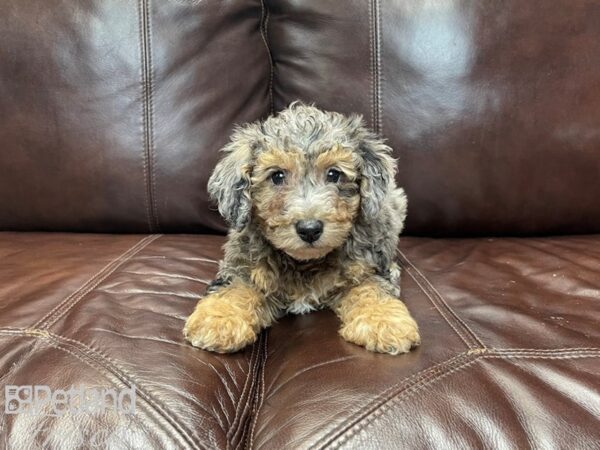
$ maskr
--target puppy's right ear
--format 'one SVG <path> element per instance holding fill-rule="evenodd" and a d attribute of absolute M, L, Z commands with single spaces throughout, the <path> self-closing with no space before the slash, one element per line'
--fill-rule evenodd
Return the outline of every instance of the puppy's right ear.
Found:
<path fill-rule="evenodd" d="M 230 226 L 239 231 L 243 229 L 249 222 L 252 204 L 250 193 L 250 188 L 253 160 L 253 155 L 256 139 L 252 139 L 249 127 L 235 130 L 230 142 L 222 150 L 224 156 L 216 166 L 208 182 L 208 191 L 211 198 L 217 202 L 219 211 Z"/>

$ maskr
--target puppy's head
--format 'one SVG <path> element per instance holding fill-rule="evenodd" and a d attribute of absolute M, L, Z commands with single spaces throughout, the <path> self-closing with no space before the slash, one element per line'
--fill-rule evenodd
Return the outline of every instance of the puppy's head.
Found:
<path fill-rule="evenodd" d="M 395 167 L 390 148 L 365 128 L 359 115 L 347 117 L 337 113 L 325 112 L 311 106 L 295 103 L 287 109 L 261 123 L 250 124 L 236 130 L 229 144 L 223 149 L 225 156 L 219 163 L 209 181 L 209 193 L 218 203 L 220 212 L 234 229 L 241 230 L 251 221 L 271 244 L 297 260 L 317 259 L 342 245 L 350 236 L 354 223 L 376 221 L 383 202 L 393 185 Z"/>

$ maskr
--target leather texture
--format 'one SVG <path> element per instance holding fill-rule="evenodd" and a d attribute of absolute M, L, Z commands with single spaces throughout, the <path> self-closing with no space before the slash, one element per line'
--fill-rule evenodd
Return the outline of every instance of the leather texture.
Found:
<path fill-rule="evenodd" d="M 409 202 L 406 233 L 425 235 L 514 235 L 600 232 L 600 95 L 600 59 L 591 55 L 600 55 L 600 4 L 594 0 L 557 1 L 550 5 L 545 0 L 433 1 L 396 0 L 346 1 L 343 8 L 335 0 L 268 1 L 270 16 L 267 29 L 274 62 L 273 90 L 276 110 L 297 99 L 329 109 L 362 114 L 370 125 L 387 139 L 399 160 L 398 184 L 405 188 Z"/>
<path fill-rule="evenodd" d="M 94 414 L 74 423 L 73 418 L 3 414 L 0 421 L 0 441 L 9 449 L 33 448 L 50 437 L 50 448 L 75 449 L 81 437 L 98 439 L 99 448 L 456 448 L 595 448 L 600 439 L 600 330 L 597 325 L 600 314 L 600 236 L 505 239 L 460 239 L 402 238 L 400 246 L 403 298 L 421 326 L 422 347 L 400 357 L 375 354 L 343 341 L 337 334 L 338 319 L 327 311 L 285 318 L 263 333 L 254 345 L 235 355 L 219 355 L 195 349 L 184 341 L 181 331 L 185 319 L 216 272 L 223 237 L 196 235 L 102 235 L 27 233 L 0 233 L 0 385 L 44 384 L 63 389 L 71 385 L 137 387 L 136 415 Z"/>
<path fill-rule="evenodd" d="M 225 230 L 216 210 L 208 205 L 206 182 L 234 125 L 267 116 L 271 108 L 268 100 L 269 56 L 260 29 L 262 10 L 260 0 L 204 1 L 170 0 L 153 1 L 87 0 L 67 3 L 60 1 L 7 0 L 0 3 L 0 216 L 0 230 L 27 230 L 151 232 Z"/>
<path fill-rule="evenodd" d="M 136 414 L 122 415 L 109 411 L 75 416 L 8 414 L 5 391 L 0 393 L 0 449 L 138 448 L 143 449 L 330 449 L 599 448 L 600 426 L 600 95 L 600 3 L 593 0 L 486 0 L 347 0 L 343 5 L 332 0 L 5 0 L 0 3 L 0 231 L 0 385 L 46 385 L 58 390 L 78 386 L 137 390 Z M 234 124 L 262 119 L 297 98 L 336 111 L 362 114 L 370 126 L 387 138 L 399 160 L 398 180 L 409 196 L 408 236 L 401 238 L 398 255 L 402 271 L 402 296 L 421 328 L 422 345 L 411 353 L 395 357 L 371 353 L 340 339 L 337 318 L 329 311 L 286 317 L 260 335 L 257 343 L 234 355 L 219 355 L 192 348 L 182 337 L 183 323 L 216 273 L 226 230 L 206 192 L 206 181 Z"/>
<path fill-rule="evenodd" d="M 29 230 L 140 232 L 222 232 L 226 229 L 207 197 L 205 183 L 234 124 L 258 120 L 298 99 L 341 112 L 362 114 L 370 126 L 387 138 L 399 160 L 398 182 L 405 188 L 410 202 L 406 233 L 422 235 L 514 235 L 600 232 L 600 99 L 597 94 L 600 83 L 600 6 L 596 0 L 561 0 L 550 8 L 544 0 L 477 1 L 348 0 L 344 9 L 334 0 L 205 0 L 82 1 L 67 5 L 57 0 L 45 2 L 7 0 L 0 5 L 0 169 L 0 230 Z"/>

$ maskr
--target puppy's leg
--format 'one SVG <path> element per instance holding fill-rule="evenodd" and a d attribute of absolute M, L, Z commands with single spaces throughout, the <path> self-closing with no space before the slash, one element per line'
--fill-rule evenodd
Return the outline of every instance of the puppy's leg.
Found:
<path fill-rule="evenodd" d="M 252 285 L 236 280 L 201 299 L 193 312 L 187 320 L 184 329 L 184 335 L 191 344 L 202 349 L 223 353 L 235 352 L 254 342 L 260 329 L 271 324 L 274 318 L 268 308 L 264 306 L 265 301 L 263 297 Z"/>
<path fill-rule="evenodd" d="M 403 302 L 389 294 L 381 282 L 376 279 L 371 279 L 351 289 L 334 305 L 334 310 L 343 322 L 339 331 L 342 337 L 347 341 L 363 346 L 370 351 L 393 354 L 406 353 L 414 346 L 419 345 L 420 339 L 417 325 Z"/>

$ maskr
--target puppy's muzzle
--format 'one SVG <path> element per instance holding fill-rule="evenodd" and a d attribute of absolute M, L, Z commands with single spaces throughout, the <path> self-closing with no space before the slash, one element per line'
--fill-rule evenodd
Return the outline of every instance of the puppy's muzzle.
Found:
<path fill-rule="evenodd" d="M 322 234 L 323 230 L 323 222 L 319 220 L 302 220 L 297 222 L 295 226 L 298 236 L 304 241 L 308 243 L 312 243 L 318 240 Z"/>

